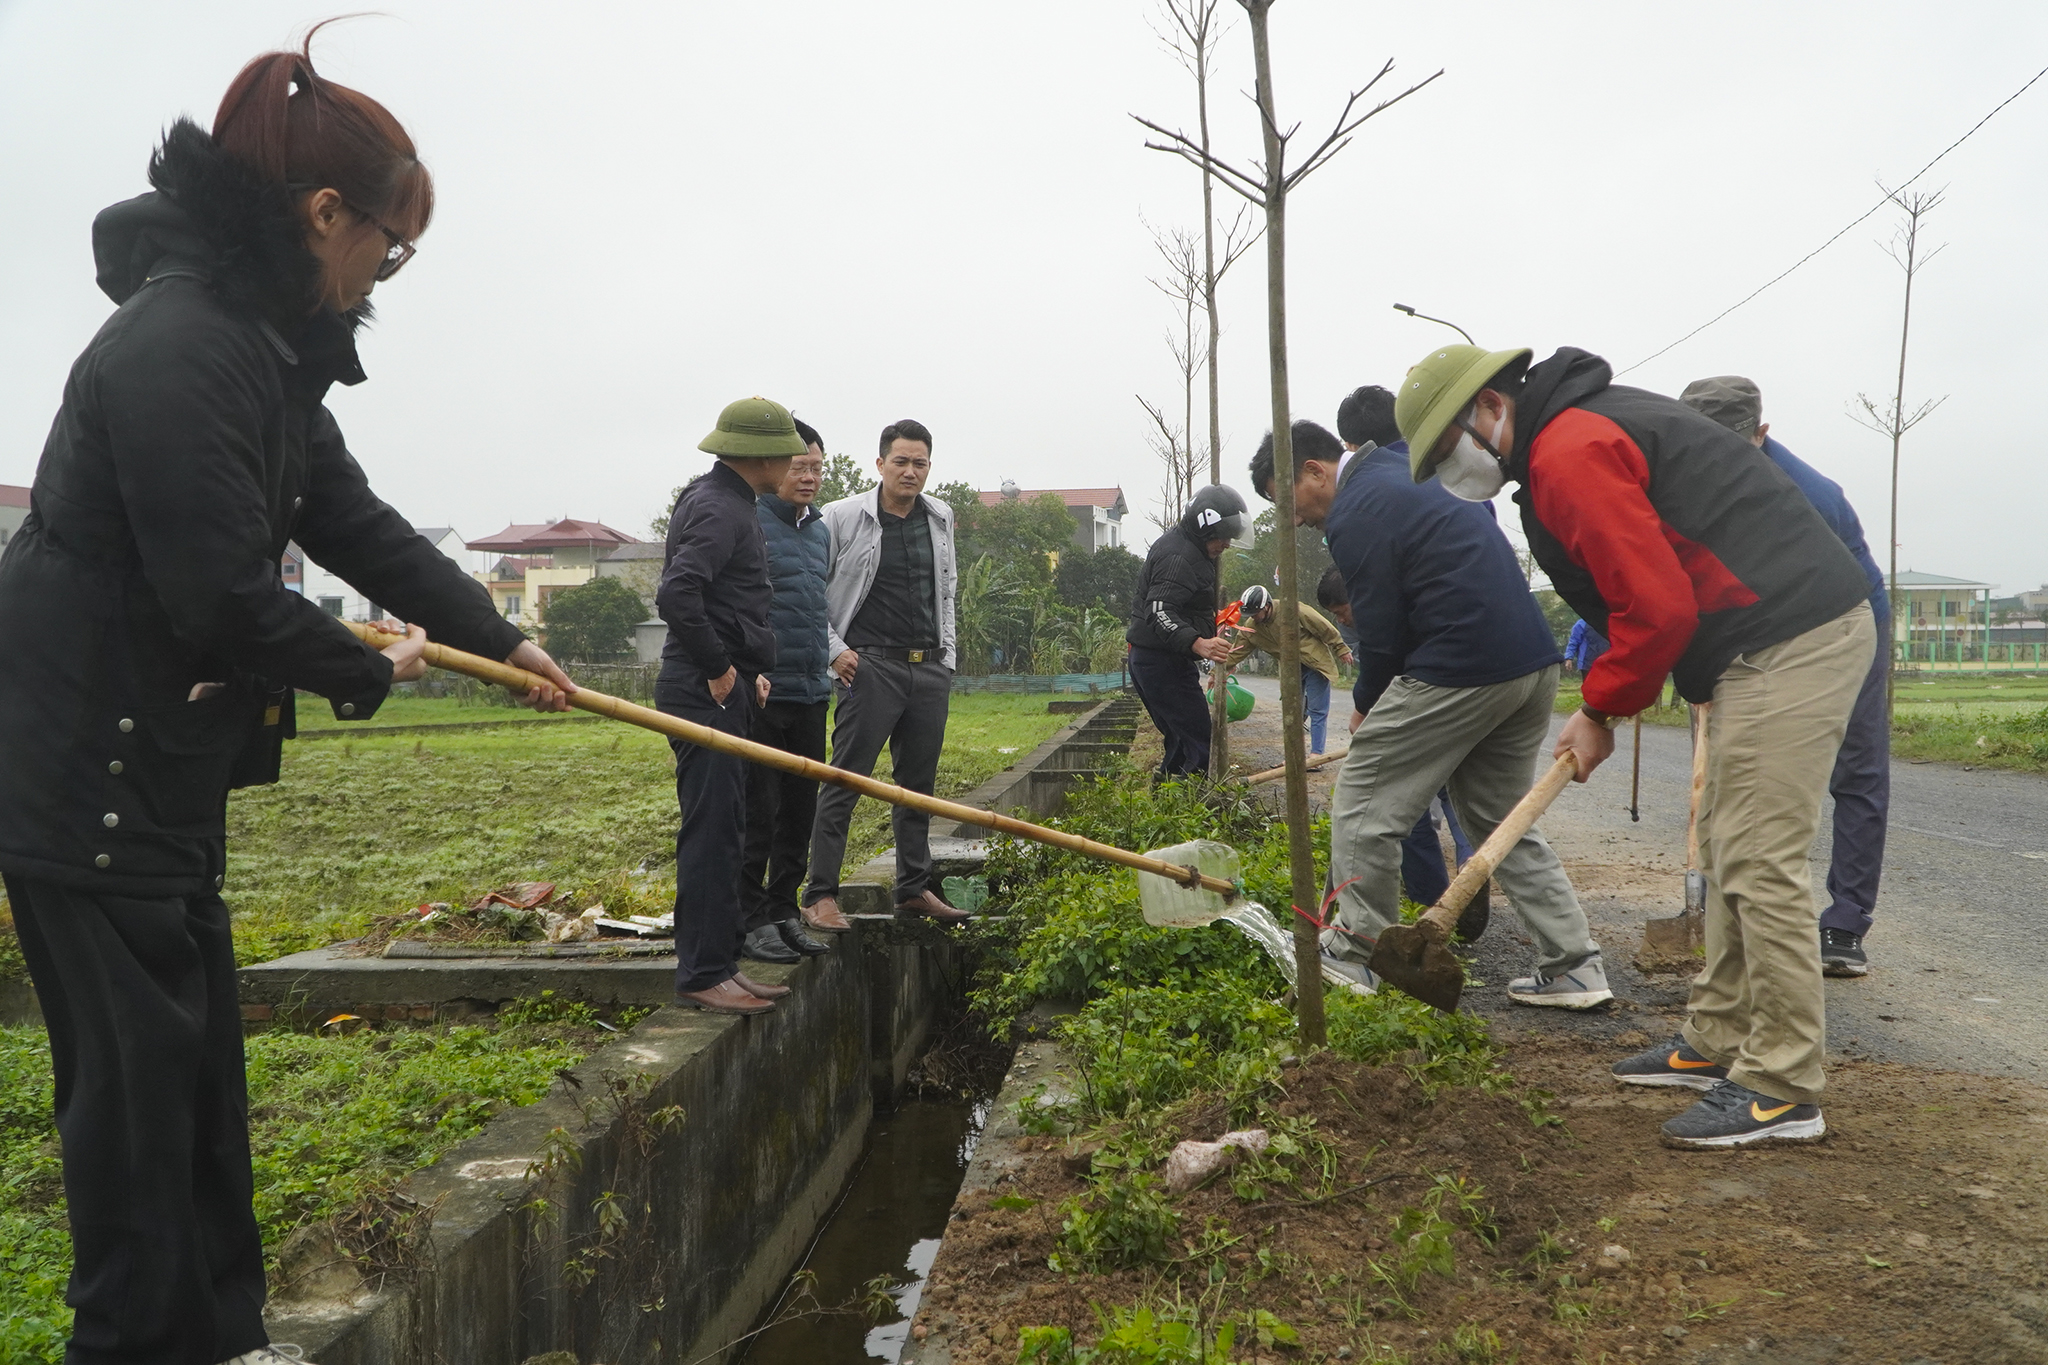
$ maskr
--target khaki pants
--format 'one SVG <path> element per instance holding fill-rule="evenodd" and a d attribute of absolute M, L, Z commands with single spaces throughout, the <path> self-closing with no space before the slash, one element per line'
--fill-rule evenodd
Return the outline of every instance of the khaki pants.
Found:
<path fill-rule="evenodd" d="M 1824 1085 L 1825 1000 L 1818 944 L 1818 911 L 1808 862 L 1823 796 L 1874 646 L 1873 614 L 1865 602 L 1832 622 L 1733 661 L 1717 682 L 1707 722 L 1708 763 L 1698 822 L 1701 865 L 1708 884 L 1704 968 L 1692 984 L 1684 1038 L 1702 1055 L 1729 1068 L 1730 1080 L 1781 1102 L 1817 1103 Z"/>
<path fill-rule="evenodd" d="M 1560 670 L 1555 665 L 1506 682 L 1467 688 L 1442 687 L 1399 676 L 1389 685 L 1356 732 L 1332 793 L 1330 882 L 1339 888 L 1336 924 L 1322 934 L 1322 945 L 1333 957 L 1365 963 L 1380 932 L 1399 919 L 1401 845 L 1438 791 L 1447 785 L 1457 814 L 1474 844 L 1482 842 L 1530 788 L 1549 727 Z M 1600 950 L 1555 853 L 1533 827 L 1505 856 L 1495 875 L 1536 945 L 1537 966 L 1548 975 L 1572 969 Z"/>

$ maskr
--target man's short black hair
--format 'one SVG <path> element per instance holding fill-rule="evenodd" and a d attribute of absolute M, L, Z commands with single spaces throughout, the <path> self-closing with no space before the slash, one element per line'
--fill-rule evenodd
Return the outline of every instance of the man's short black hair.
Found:
<path fill-rule="evenodd" d="M 1345 455 L 1342 444 L 1335 435 L 1313 421 L 1297 420 L 1291 425 L 1293 470 L 1297 478 L 1305 462 L 1312 459 L 1334 467 Z M 1262 440 L 1250 464 L 1251 481 L 1256 491 L 1268 501 L 1272 501 L 1271 484 L 1274 466 L 1273 441 L 1270 431 Z"/>
<path fill-rule="evenodd" d="M 1333 565 L 1325 569 L 1317 585 L 1316 596 L 1318 605 L 1326 609 L 1333 609 L 1348 602 L 1348 591 L 1342 575 L 1338 568 Z"/>
<path fill-rule="evenodd" d="M 807 448 L 815 446 L 823 450 L 822 438 L 816 430 L 803 420 L 792 415 L 792 419 L 798 435 Z"/>
<path fill-rule="evenodd" d="M 1395 396 L 1380 385 L 1368 385 L 1355 390 L 1340 403 L 1336 419 L 1338 434 L 1345 443 L 1362 447 L 1369 443 L 1378 446 L 1388 446 L 1402 440 L 1394 414 Z"/>
<path fill-rule="evenodd" d="M 886 458 L 894 441 L 900 439 L 925 443 L 929 455 L 933 446 L 931 434 L 924 425 L 914 420 L 904 419 L 886 426 L 881 433 L 879 445 L 879 456 Z"/>

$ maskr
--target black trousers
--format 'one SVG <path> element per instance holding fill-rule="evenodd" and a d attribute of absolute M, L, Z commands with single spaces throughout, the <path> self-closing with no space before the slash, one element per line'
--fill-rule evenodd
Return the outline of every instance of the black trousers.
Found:
<path fill-rule="evenodd" d="M 674 908 L 678 992 L 705 990 L 731 978 L 737 972 L 737 948 L 742 916 L 740 877 L 745 827 L 746 761 L 731 755 L 672 739 L 680 820 L 676 843 L 677 885 Z M 708 685 L 700 678 L 663 675 L 656 680 L 656 705 L 660 711 L 745 739 L 750 733 L 752 678 L 740 676 L 723 706 L 712 700 Z"/>
<path fill-rule="evenodd" d="M 15 925 L 49 1032 L 74 1265 L 66 1300 L 76 1313 L 65 1365 L 213 1365 L 267 1344 L 261 1313 L 266 1293 L 261 1242 L 254 1214 L 240 1011 L 227 908 L 217 894 L 156 898 L 113 897 L 9 875 L 5 880 Z"/>
<path fill-rule="evenodd" d="M 1211 717 L 1199 680 L 1199 670 L 1192 655 L 1134 646 L 1128 651 L 1132 684 L 1164 739 L 1164 755 L 1158 774 L 1164 778 L 1208 771 L 1211 743 Z"/>
<path fill-rule="evenodd" d="M 796 916 L 798 891 L 806 869 L 820 783 L 757 764 L 747 765 L 746 830 L 740 892 L 744 909 L 743 931 L 749 931 Z M 820 762 L 825 761 L 829 699 L 812 703 L 775 701 L 772 697 L 752 718 L 754 740 Z"/>
<path fill-rule="evenodd" d="M 852 687 L 835 683 L 836 705 L 832 738 L 832 765 L 870 777 L 885 745 L 890 751 L 894 784 L 925 794 L 933 793 L 949 713 L 952 671 L 936 660 L 915 664 L 861 653 Z M 860 796 L 850 789 L 831 785 L 819 794 L 805 904 L 838 895 L 851 819 Z M 931 866 L 928 813 L 892 805 L 891 815 L 896 855 L 895 903 L 901 906 L 929 889 Z"/>

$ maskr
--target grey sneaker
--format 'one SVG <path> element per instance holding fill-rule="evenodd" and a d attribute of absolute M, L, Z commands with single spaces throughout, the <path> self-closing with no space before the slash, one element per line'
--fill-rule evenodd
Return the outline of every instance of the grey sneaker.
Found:
<path fill-rule="evenodd" d="M 1818 1105 L 1785 1102 L 1757 1093 L 1731 1081 L 1723 1081 L 1684 1112 L 1662 1125 L 1661 1134 L 1665 1146 L 1695 1149 L 1727 1148 L 1756 1142 L 1799 1143 L 1818 1141 L 1827 1129 Z"/>
<path fill-rule="evenodd" d="M 1575 1010 L 1589 1009 L 1611 1000 L 1614 996 L 1608 986 L 1601 957 L 1597 953 L 1577 966 L 1559 974 L 1547 976 L 1539 970 L 1534 976 L 1512 980 L 1506 989 L 1510 1000 L 1522 1005 L 1554 1007 Z"/>
<path fill-rule="evenodd" d="M 1820 931 L 1820 942 L 1824 976 L 1846 978 L 1862 977 L 1868 974 L 1870 968 L 1861 937 L 1848 931 L 1823 927 Z"/>
<path fill-rule="evenodd" d="M 1336 957 L 1326 949 L 1321 954 L 1321 968 L 1323 979 L 1328 983 L 1359 995 L 1373 995 L 1379 983 L 1377 976 L 1364 964 Z"/>
<path fill-rule="evenodd" d="M 1619 1082 L 1640 1086 L 1688 1088 L 1710 1092 L 1727 1079 L 1727 1067 L 1712 1062 L 1687 1044 L 1682 1034 L 1675 1034 L 1670 1039 L 1614 1064 L 1610 1072 Z"/>

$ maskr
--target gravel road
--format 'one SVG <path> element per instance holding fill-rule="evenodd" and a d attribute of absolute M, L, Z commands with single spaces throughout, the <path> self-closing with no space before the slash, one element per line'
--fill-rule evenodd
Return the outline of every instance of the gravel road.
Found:
<path fill-rule="evenodd" d="M 2048 1082 L 2043 1043 L 2048 1010 L 2048 935 L 2040 934 L 2048 907 L 2048 779 L 2017 773 L 1895 761 L 1885 881 L 1868 947 L 1873 966 L 1865 979 L 1828 981 L 1830 1052 Z M 1490 1017 L 1601 1034 L 1636 1028 L 1655 1033 L 1682 1010 L 1684 977 L 1640 977 L 1627 962 L 1638 946 L 1643 918 L 1679 913 L 1683 905 L 1683 860 L 1689 778 L 1689 739 L 1684 727 L 1644 726 L 1640 823 L 1629 815 L 1630 732 L 1619 731 L 1616 754 L 1586 785 L 1569 788 L 1539 825 L 1565 860 L 1605 949 L 1622 1008 L 1581 1022 L 1505 1005 L 1500 986 L 1528 968 L 1517 925 L 1498 895 L 1493 927 L 1482 941 L 1475 971 L 1489 985 L 1468 992 L 1469 1003 Z M 1278 682 L 1271 678 L 1244 678 L 1260 700 L 1253 717 L 1233 727 L 1236 759 L 1278 763 Z M 1816 888 L 1824 885 L 1830 841 L 1825 811 L 1813 863 Z M 1332 745 L 1350 711 L 1341 693 L 1333 698 Z M 1327 779 L 1311 790 L 1318 805 L 1327 803 Z"/>

